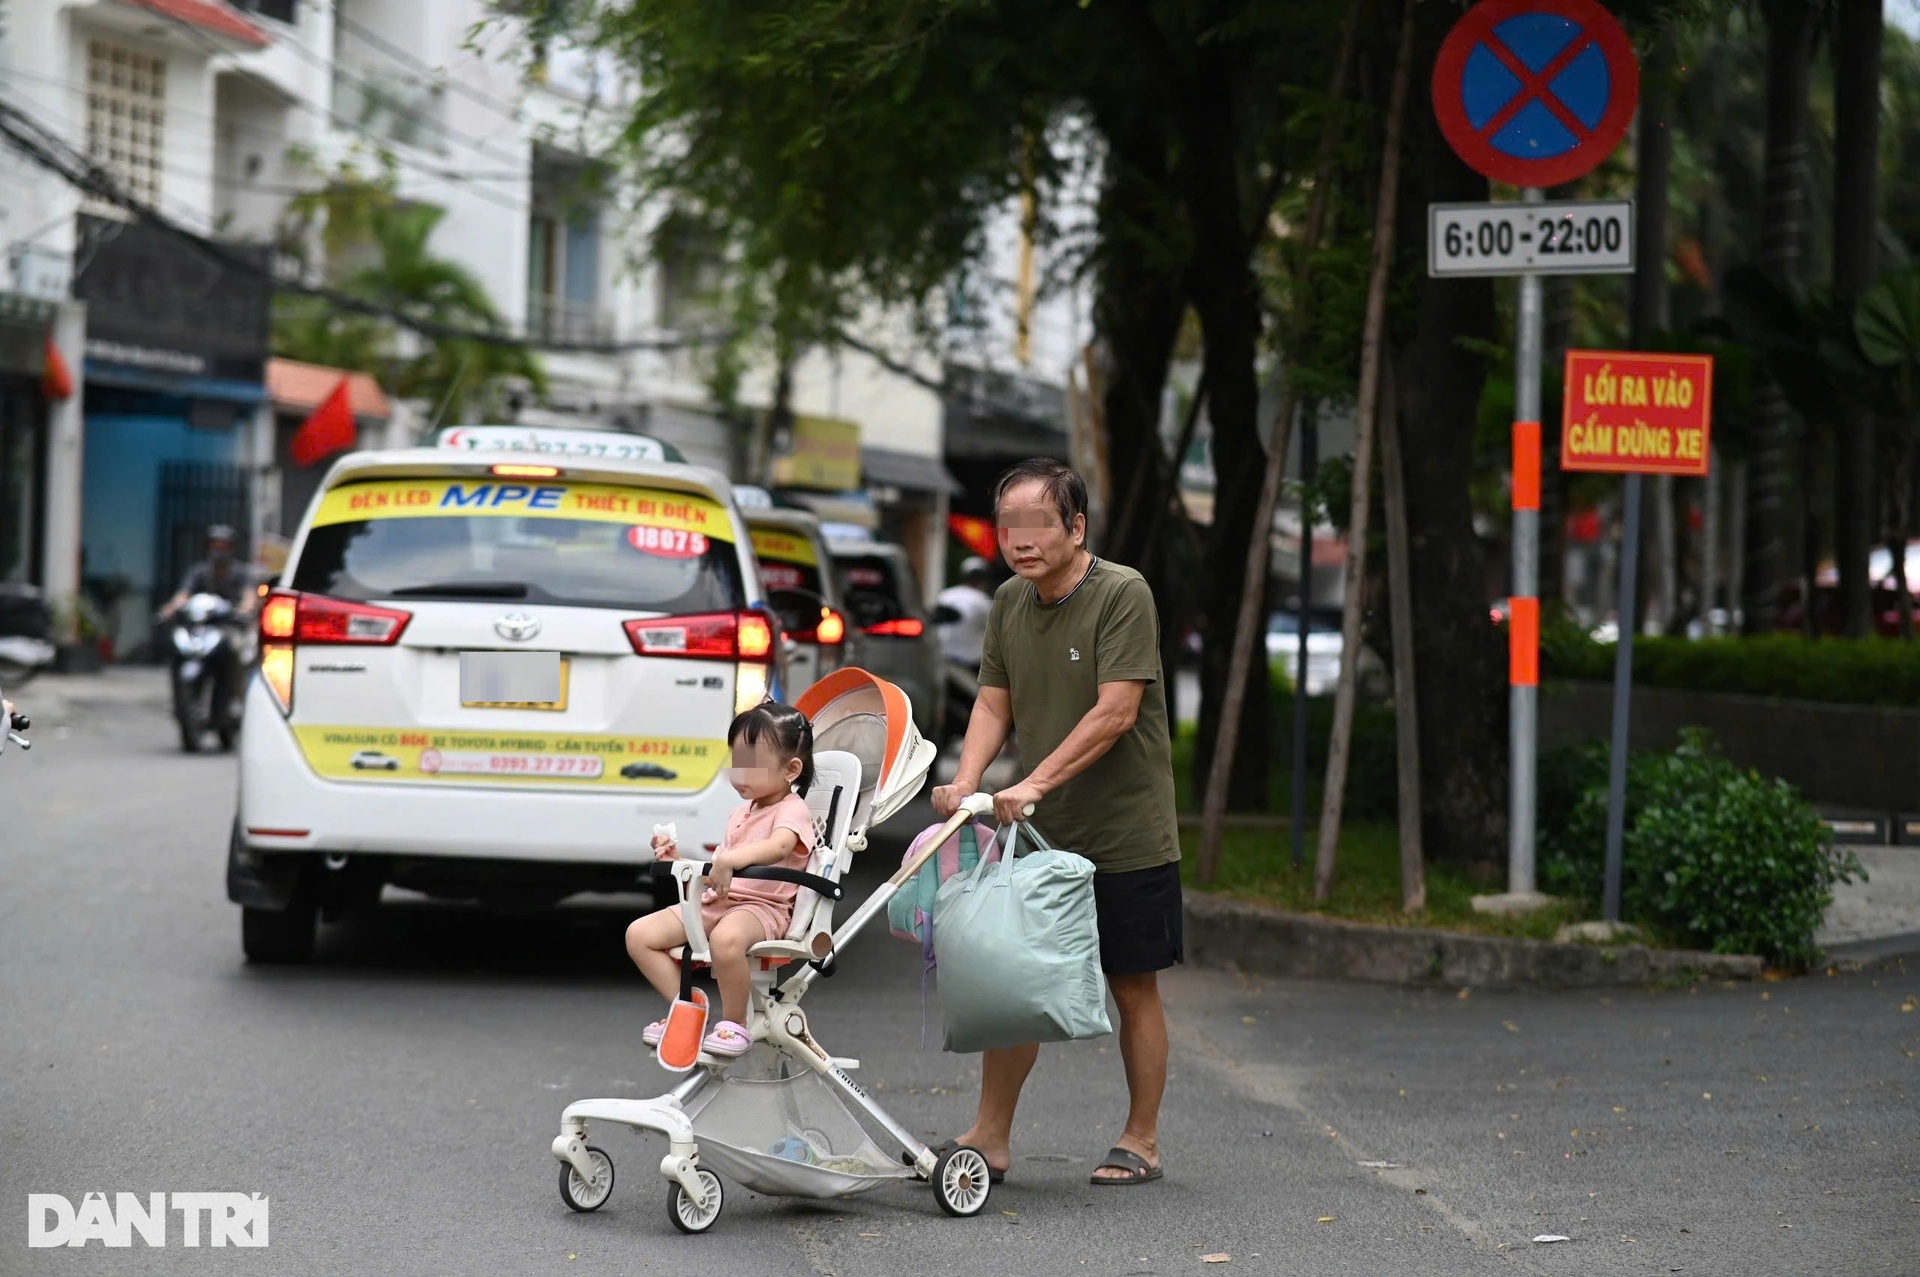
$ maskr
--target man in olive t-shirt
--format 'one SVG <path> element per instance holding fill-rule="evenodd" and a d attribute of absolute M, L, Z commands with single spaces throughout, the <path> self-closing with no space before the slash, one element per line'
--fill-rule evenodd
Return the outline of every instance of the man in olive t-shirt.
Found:
<path fill-rule="evenodd" d="M 1119 1014 L 1119 1039 L 1130 1091 L 1130 1110 L 1123 1134 L 1091 1177 L 1095 1185 L 1131 1185 L 1161 1178 L 1156 1122 L 1167 1071 L 1168 1041 L 1156 973 L 1182 959 L 1180 856 L 1165 696 L 1151 686 L 1161 680 L 1158 621 L 1150 589 L 1137 571 L 1101 560 L 1086 549 L 1086 487 L 1064 463 L 1038 458 L 1012 467 L 997 486 L 995 504 L 1003 555 L 1016 576 L 998 589 L 988 621 L 976 700 L 954 783 L 934 790 L 934 810 L 945 819 L 976 790 L 984 771 L 1016 728 L 1027 779 L 994 795 L 995 814 L 1007 826 L 1036 804 L 1035 824 L 1053 843 L 1092 860 L 1101 958 Z M 980 1150 L 998 1180 L 1010 1163 L 1010 1125 L 1021 1088 L 1037 1057 L 1037 1045 L 984 1052 L 981 1101 L 973 1127 L 955 1142 Z"/>

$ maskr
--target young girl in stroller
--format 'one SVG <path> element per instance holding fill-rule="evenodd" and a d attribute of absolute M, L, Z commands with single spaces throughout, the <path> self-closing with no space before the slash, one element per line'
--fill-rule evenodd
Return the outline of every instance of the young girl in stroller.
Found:
<path fill-rule="evenodd" d="M 734 871 L 754 865 L 805 869 L 817 836 L 805 797 L 814 780 L 812 724 L 798 709 L 767 701 L 735 717 L 726 736 L 732 752 L 731 782 L 746 802 L 729 817 L 721 847 L 714 853 L 700 910 L 711 950 L 711 969 L 720 994 L 721 1018 L 702 1043 L 702 1049 L 715 1056 L 738 1057 L 751 1046 L 747 1028 L 750 981 L 748 950 L 753 944 L 786 936 L 799 887 L 787 882 L 733 880 Z M 681 985 L 680 966 L 671 952 L 688 941 L 680 908 L 668 906 L 634 921 L 625 934 L 628 953 L 647 980 L 671 1005 Z M 655 835 L 653 846 L 658 859 L 675 859 L 678 850 L 669 835 Z M 668 1023 L 664 1017 L 646 1026 L 642 1039 L 657 1047 Z"/>
<path fill-rule="evenodd" d="M 980 1216 L 989 1200 L 992 1177 L 982 1152 L 965 1145 L 931 1148 L 851 1079 L 859 1060 L 835 1055 L 814 1036 L 803 1000 L 816 978 L 832 973 L 842 953 L 963 824 L 991 813 L 991 796 L 974 795 L 843 922 L 833 917 L 853 857 L 867 849 L 869 831 L 900 811 L 921 791 L 938 751 L 918 735 L 910 701 L 897 687 L 859 668 L 847 666 L 812 685 L 793 708 L 765 704 L 732 726 L 736 786 L 748 805 L 731 825 L 717 863 L 695 863 L 691 855 L 662 867 L 677 906 L 632 924 L 631 953 L 661 993 L 674 1000 L 661 1065 L 679 1078 L 668 1093 L 649 1098 L 595 1097 L 567 1104 L 550 1154 L 559 1162 L 559 1195 L 572 1211 L 595 1212 L 612 1198 L 613 1158 L 588 1140 L 590 1121 L 666 1137 L 667 1149 L 657 1166 L 670 1186 L 667 1208 L 674 1229 L 702 1233 L 717 1221 L 725 1198 L 720 1175 L 755 1193 L 817 1199 L 843 1198 L 907 1180 L 930 1181 L 939 1209 L 954 1216 Z M 753 1048 L 736 1054 L 733 1042 L 701 1044 L 708 1019 L 704 993 L 692 985 L 692 968 L 709 960 L 721 982 L 724 1015 Z M 776 883 L 800 888 L 767 900 L 768 914 L 733 909 Z M 701 904 L 712 870 L 728 885 L 725 893 Z M 671 951 L 690 930 L 676 986 Z M 809 781 L 810 796 L 803 804 L 788 791 Z M 725 946 L 719 928 L 741 930 Z"/>

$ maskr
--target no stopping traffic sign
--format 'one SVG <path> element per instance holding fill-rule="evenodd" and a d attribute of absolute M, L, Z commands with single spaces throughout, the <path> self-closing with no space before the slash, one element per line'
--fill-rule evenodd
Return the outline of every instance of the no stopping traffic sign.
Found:
<path fill-rule="evenodd" d="M 1444 136 L 1465 163 L 1488 178 L 1522 187 L 1546 188 L 1574 180 L 1600 164 L 1624 138 L 1637 104 L 1638 66 L 1626 33 L 1598 0 L 1483 0 L 1459 19 L 1444 41 L 1435 64 L 1432 86 L 1434 108 Z"/>

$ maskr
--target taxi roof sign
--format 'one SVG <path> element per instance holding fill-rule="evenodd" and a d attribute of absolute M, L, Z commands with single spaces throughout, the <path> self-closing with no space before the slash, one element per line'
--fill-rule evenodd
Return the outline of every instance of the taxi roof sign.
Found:
<path fill-rule="evenodd" d="M 736 505 L 743 510 L 770 510 L 776 508 L 772 496 L 766 489 L 755 485 L 735 484 L 733 490 Z"/>
<path fill-rule="evenodd" d="M 677 448 L 649 436 L 612 431 L 584 429 L 580 430 L 496 425 L 446 427 L 437 433 L 434 446 L 447 450 L 529 453 L 558 456 L 672 463 L 684 463 L 686 459 Z"/>

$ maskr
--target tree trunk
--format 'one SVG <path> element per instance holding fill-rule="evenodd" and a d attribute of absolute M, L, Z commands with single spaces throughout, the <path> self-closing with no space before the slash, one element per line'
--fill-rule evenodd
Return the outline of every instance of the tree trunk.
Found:
<path fill-rule="evenodd" d="M 1205 787 L 1201 842 L 1196 873 L 1199 883 L 1211 883 L 1217 863 L 1232 758 L 1237 755 L 1242 727 L 1242 708 L 1255 661 L 1268 664 L 1262 634 L 1268 609 L 1272 528 L 1300 393 L 1299 379 L 1290 369 L 1283 380 L 1247 546 L 1241 597 L 1232 634 L 1227 677 L 1215 743 Z M 1350 11 L 1344 23 L 1317 154 L 1305 226 L 1293 247 L 1293 280 L 1303 294 L 1287 335 L 1289 349 L 1300 347 L 1311 330 L 1315 312 L 1310 280 L 1312 256 L 1320 247 L 1335 171 L 1343 101 L 1357 26 L 1357 11 Z M 1256 730 L 1271 738 L 1271 725 L 1256 718 Z"/>
<path fill-rule="evenodd" d="M 1882 0 L 1840 0 L 1835 52 L 1835 158 L 1833 276 L 1835 296 L 1848 311 L 1873 281 L 1879 217 L 1878 169 L 1881 63 L 1884 17 Z M 1865 638 L 1872 630 L 1871 584 L 1868 579 L 1870 543 L 1873 529 L 1874 421 L 1871 413 L 1857 406 L 1842 412 L 1835 438 L 1834 524 L 1843 633 L 1850 638 Z M 1904 561 L 1904 552 L 1895 557 L 1896 566 Z"/>
<path fill-rule="evenodd" d="M 1504 860 L 1507 841 L 1508 707 L 1505 640 L 1486 618 L 1487 551 L 1474 531 L 1470 493 L 1475 469 L 1473 440 L 1487 369 L 1479 344 L 1495 340 L 1494 287 L 1485 279 L 1437 280 L 1427 277 L 1423 255 L 1429 202 L 1481 203 L 1489 197 L 1488 183 L 1456 159 L 1439 132 L 1427 94 L 1417 94 L 1410 106 L 1399 215 L 1401 287 L 1408 300 L 1394 354 L 1402 446 L 1417 468 L 1418 481 L 1408 484 L 1406 502 L 1411 555 L 1418 568 L 1411 583 L 1411 622 L 1418 668 L 1442 673 L 1418 685 L 1427 858 L 1493 872 Z M 1430 67 L 1456 12 L 1449 5 L 1418 4 L 1415 66 Z"/>
<path fill-rule="evenodd" d="M 1167 246 L 1177 235 L 1177 227 L 1168 225 L 1159 193 L 1169 180 L 1167 135 L 1154 123 L 1111 121 L 1102 126 L 1109 148 L 1098 212 L 1102 251 L 1095 274 L 1094 325 L 1107 347 L 1111 368 L 1103 396 L 1112 474 L 1140 476 L 1144 494 L 1165 494 L 1168 468 L 1160 433 L 1162 396 L 1185 304 L 1178 269 Z M 1122 536 L 1099 552 L 1144 573 L 1152 587 L 1163 635 L 1177 639 L 1187 608 L 1187 591 L 1170 568 L 1175 559 L 1160 538 L 1147 539 L 1140 531 L 1150 523 L 1146 510 L 1129 507 L 1114 511 Z M 1177 722 L 1174 689 L 1177 667 L 1168 666 L 1163 681 L 1170 723 Z"/>
<path fill-rule="evenodd" d="M 1413 642 L 1411 583 L 1413 572 L 1405 506 L 1406 482 L 1391 358 L 1383 366 L 1384 392 L 1380 420 L 1388 548 L 1389 602 L 1396 739 L 1397 787 L 1403 912 L 1416 913 L 1426 908 L 1420 772 L 1417 660 Z"/>
<path fill-rule="evenodd" d="M 1765 5 L 1768 29 L 1764 216 L 1760 265 L 1775 281 L 1788 286 L 1798 281 L 1806 212 L 1806 133 L 1810 70 L 1821 8 L 1817 0 L 1771 0 Z M 1792 415 L 1783 393 L 1772 379 L 1763 376 L 1755 396 L 1753 438 L 1746 483 L 1746 539 L 1742 588 L 1745 631 L 1764 634 L 1775 629 L 1779 588 L 1787 573 L 1788 461 Z"/>
<path fill-rule="evenodd" d="M 1252 230 L 1246 223 L 1233 87 L 1219 53 L 1204 51 L 1176 115 L 1182 131 L 1174 176 L 1192 227 L 1187 292 L 1201 323 L 1216 476 L 1215 504 L 1201 596 L 1207 639 L 1203 649 L 1201 720 L 1194 761 L 1196 790 L 1205 788 L 1228 677 L 1231 639 L 1242 598 L 1248 547 L 1255 522 L 1266 456 L 1257 427 L 1259 396 L 1255 365 L 1261 327 L 1259 290 L 1251 265 Z M 1268 802 L 1270 690 L 1267 663 L 1260 660 L 1250 672 L 1242 702 L 1243 721 L 1259 727 L 1243 734 L 1235 751 L 1227 801 L 1234 810 L 1262 810 Z"/>
<path fill-rule="evenodd" d="M 1386 305 L 1393 264 L 1401 151 L 1409 84 L 1414 60 L 1416 0 L 1403 0 L 1382 152 L 1363 334 L 1357 403 L 1352 510 L 1348 531 L 1346 594 L 1343 608 L 1341 665 L 1317 837 L 1314 899 L 1324 902 L 1330 894 L 1343 811 L 1361 640 L 1362 599 L 1366 592 L 1373 435 L 1381 412 L 1379 391 L 1386 335 Z"/>

